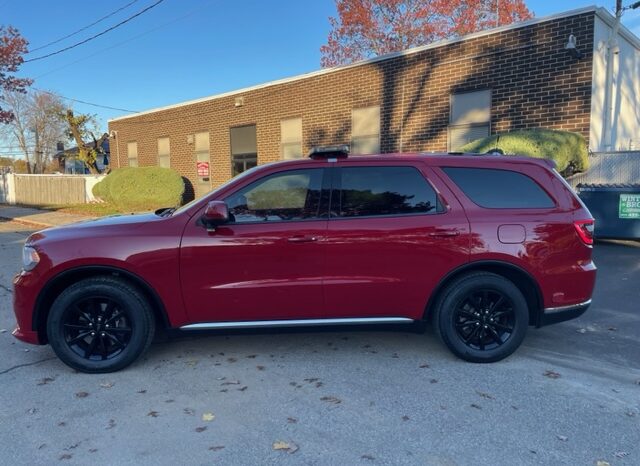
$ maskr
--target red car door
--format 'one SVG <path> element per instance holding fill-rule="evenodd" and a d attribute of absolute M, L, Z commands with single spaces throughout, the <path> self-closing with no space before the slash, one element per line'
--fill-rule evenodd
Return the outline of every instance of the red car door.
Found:
<path fill-rule="evenodd" d="M 433 176 L 435 183 L 430 183 L 424 176 L 430 172 L 426 166 L 399 162 L 392 165 L 360 166 L 345 161 L 335 170 L 330 219 L 327 232 L 327 275 L 325 279 L 325 294 L 326 318 L 364 317 L 405 317 L 418 319 L 422 317 L 431 292 L 447 272 L 469 260 L 469 224 L 461 206 L 441 180 Z"/>
<path fill-rule="evenodd" d="M 228 205 L 231 221 L 217 228 L 215 232 L 209 232 L 196 220 L 202 213 L 196 214 L 184 231 L 181 249 L 181 280 L 184 300 L 190 320 L 194 322 L 208 322 L 319 318 L 324 313 L 322 283 L 325 266 L 324 240 L 326 236 L 328 188 L 323 190 L 325 168 L 306 168 L 271 173 L 238 189 L 223 199 Z"/>

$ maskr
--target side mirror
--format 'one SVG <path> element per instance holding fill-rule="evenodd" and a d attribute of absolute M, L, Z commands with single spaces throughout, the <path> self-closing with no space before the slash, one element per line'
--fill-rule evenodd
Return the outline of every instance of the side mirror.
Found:
<path fill-rule="evenodd" d="M 201 218 L 202 222 L 208 231 L 215 231 L 216 227 L 226 223 L 229 221 L 229 216 L 228 207 L 224 201 L 210 201 L 206 207 L 203 215 Z"/>

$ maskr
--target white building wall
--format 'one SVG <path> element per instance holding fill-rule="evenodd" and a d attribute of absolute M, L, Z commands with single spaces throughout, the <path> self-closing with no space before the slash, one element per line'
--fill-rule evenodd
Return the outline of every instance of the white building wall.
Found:
<path fill-rule="evenodd" d="M 614 63 L 612 81 L 612 122 L 612 139 L 610 143 L 604 140 L 606 111 L 605 107 L 607 63 L 608 50 L 607 43 L 612 30 L 613 22 L 613 17 L 605 12 L 609 20 L 605 22 L 599 15 L 595 16 L 592 94 L 589 147 L 593 151 L 620 150 L 640 150 L 640 40 L 628 31 L 622 29 L 618 37 L 619 53 L 614 56 Z"/>

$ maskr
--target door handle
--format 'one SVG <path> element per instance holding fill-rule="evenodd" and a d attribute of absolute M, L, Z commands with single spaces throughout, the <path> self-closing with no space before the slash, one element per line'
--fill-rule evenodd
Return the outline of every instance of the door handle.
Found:
<path fill-rule="evenodd" d="M 315 236 L 307 235 L 301 235 L 299 236 L 295 236 L 288 238 L 288 242 L 294 243 L 298 243 L 313 242 L 318 241 L 319 238 Z"/>
<path fill-rule="evenodd" d="M 429 233 L 430 238 L 431 237 L 454 237 L 459 235 L 459 232 L 455 230 L 448 230 L 444 231 L 438 231 Z"/>

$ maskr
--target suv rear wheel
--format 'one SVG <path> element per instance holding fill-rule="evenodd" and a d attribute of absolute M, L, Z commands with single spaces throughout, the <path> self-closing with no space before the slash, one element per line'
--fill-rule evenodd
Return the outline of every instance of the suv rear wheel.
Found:
<path fill-rule="evenodd" d="M 67 365 L 82 372 L 93 373 L 105 373 L 119 370 L 131 364 L 147 349 L 153 339 L 154 329 L 154 319 L 148 303 L 138 290 L 126 282 L 113 277 L 96 277 L 83 280 L 70 286 L 62 292 L 54 302 L 47 321 L 47 333 L 50 344 L 59 358 Z"/>
<path fill-rule="evenodd" d="M 519 347 L 525 336 L 529 320 L 528 306 L 524 297 L 518 288 L 508 279 L 492 273 L 480 272 L 464 276 L 449 284 L 442 294 L 435 311 L 434 320 L 436 331 L 441 339 L 454 354 L 463 359 L 472 362 L 486 363 L 498 361 L 509 356 Z"/>

